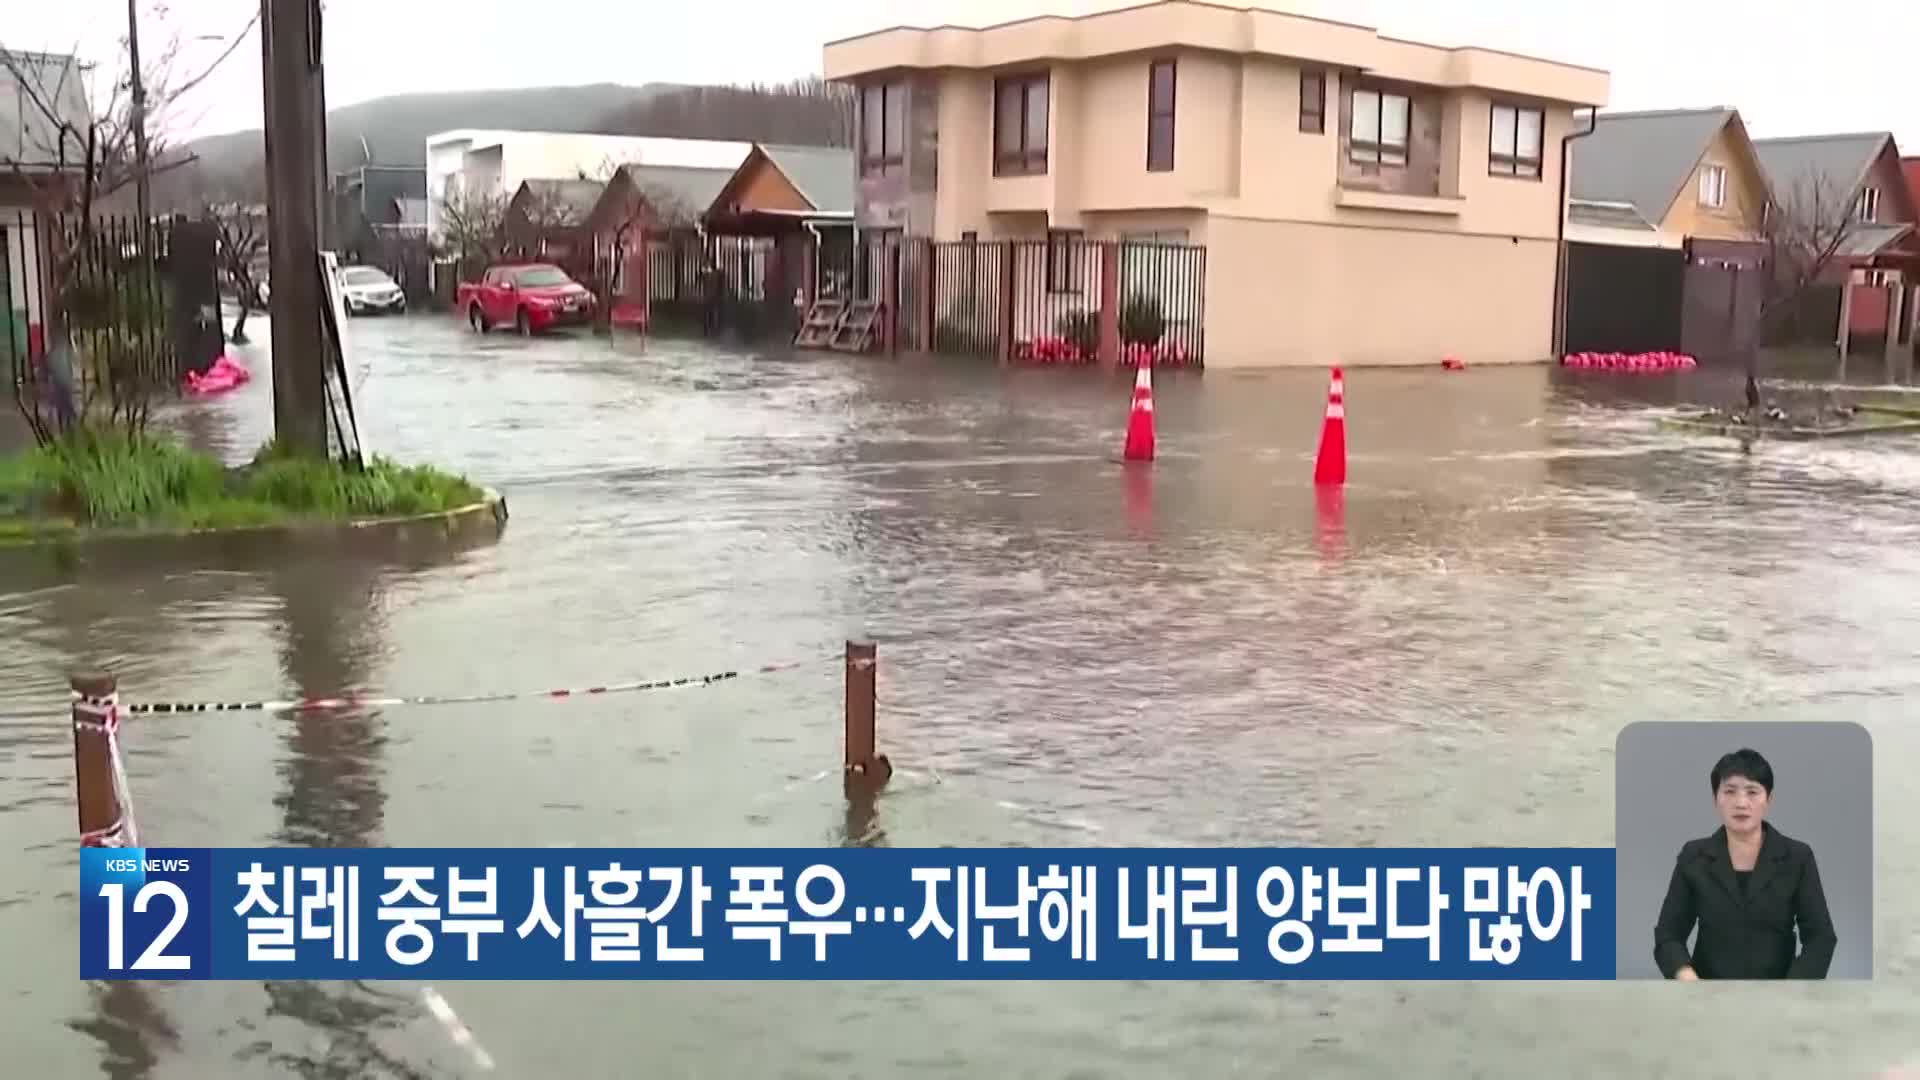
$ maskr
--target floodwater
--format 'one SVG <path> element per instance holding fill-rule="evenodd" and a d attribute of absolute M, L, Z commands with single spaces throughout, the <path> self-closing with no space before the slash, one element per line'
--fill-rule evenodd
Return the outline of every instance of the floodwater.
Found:
<path fill-rule="evenodd" d="M 755 354 L 690 344 L 476 338 L 451 320 L 422 316 L 352 326 L 371 371 L 361 393 L 370 440 L 382 453 L 456 466 L 507 494 L 513 517 L 501 541 L 436 561 L 303 560 L 241 567 L 143 566 L 63 578 L 17 568 L 0 572 L 0 851 L 0 996 L 9 1076 L 448 1076 L 472 1069 L 409 985 L 211 984 L 89 986 L 77 980 L 74 820 L 63 672 L 107 663 L 132 700 L 242 699 L 374 689 L 402 695 L 541 689 L 801 661 L 800 668 L 675 693 L 297 717 L 243 714 L 133 717 L 125 740 L 143 838 L 172 845 L 1610 845 L 1613 741 L 1623 724 L 1653 718 L 1855 720 L 1875 736 L 1878 867 L 1874 982 L 1750 986 L 1413 984 L 451 985 L 440 988 L 506 1076 L 1593 1076 L 1864 1077 L 1920 1051 L 1920 853 L 1903 827 L 1920 809 L 1902 763 L 1920 756 L 1920 453 L 1906 441 L 1738 446 L 1663 434 L 1645 406 L 1704 394 L 1708 377 L 1572 382 L 1545 369 L 1348 372 L 1351 481 L 1343 507 L 1318 507 L 1309 480 L 1325 372 L 1169 374 L 1156 387 L 1162 458 L 1147 472 L 1116 465 L 1129 388 L 1101 374 Z M 880 640 L 881 743 L 904 773 L 870 811 L 850 812 L 838 785 L 842 641 L 862 634 Z M 229 400 L 183 406 L 166 423 L 240 459 L 267 435 L 269 379 L 256 349 L 256 382 Z"/>

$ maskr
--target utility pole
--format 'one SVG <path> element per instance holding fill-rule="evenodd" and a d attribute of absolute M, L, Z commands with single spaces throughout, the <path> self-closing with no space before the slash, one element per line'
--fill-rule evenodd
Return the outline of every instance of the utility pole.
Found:
<path fill-rule="evenodd" d="M 263 55 L 264 124 L 269 188 L 269 236 L 272 290 L 270 303 L 275 436 L 286 449 L 321 458 L 329 454 L 321 280 L 319 261 L 319 177 L 324 162 L 317 160 L 325 119 L 317 110 L 320 78 L 320 12 L 317 0 L 260 0 Z"/>
<path fill-rule="evenodd" d="M 137 0 L 127 0 L 128 39 L 130 74 L 131 119 L 134 130 L 134 145 L 136 164 L 136 203 L 143 256 L 148 251 L 147 232 L 151 225 L 151 218 L 146 98 L 138 43 Z"/>

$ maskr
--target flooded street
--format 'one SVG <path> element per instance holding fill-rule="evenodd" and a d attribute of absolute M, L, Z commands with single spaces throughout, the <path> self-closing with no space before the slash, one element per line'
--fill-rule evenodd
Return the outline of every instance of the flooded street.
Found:
<path fill-rule="evenodd" d="M 1155 386 L 1161 459 L 1146 473 L 1117 465 L 1129 383 L 1103 374 L 755 353 L 667 341 L 477 338 L 450 318 L 356 321 L 364 423 L 376 452 L 457 468 L 506 494 L 513 518 L 500 542 L 435 563 L 319 559 L 234 568 L 163 564 L 65 578 L 16 558 L 0 567 L 0 983 L 12 1076 L 457 1076 L 468 1063 L 406 984 L 84 984 L 77 980 L 77 866 L 65 673 L 74 666 L 109 665 L 131 701 L 254 699 L 372 690 L 403 695 L 546 689 L 797 662 L 800 667 L 672 693 L 342 714 L 133 716 L 124 734 L 142 838 L 152 846 L 1359 845 L 1609 845 L 1615 735 L 1637 719 L 1856 720 L 1873 732 L 1877 773 L 1875 981 L 1692 988 L 1665 984 L 452 984 L 439 987 L 507 1076 L 1618 1076 L 1861 1077 L 1920 1052 L 1920 850 L 1905 827 L 1920 810 L 1902 763 L 1920 756 L 1920 439 L 1738 446 L 1661 432 L 1643 405 L 1540 368 L 1347 372 L 1350 479 L 1343 506 L 1319 506 L 1308 479 L 1327 385 L 1325 371 L 1163 375 Z M 872 814 L 849 814 L 838 784 L 843 640 L 866 634 L 880 641 L 880 745 L 903 771 Z M 229 399 L 180 406 L 164 423 L 240 461 L 270 433 L 270 375 L 256 345 L 253 382 Z M 1585 381 L 1672 403 L 1708 384 L 1694 376 Z"/>

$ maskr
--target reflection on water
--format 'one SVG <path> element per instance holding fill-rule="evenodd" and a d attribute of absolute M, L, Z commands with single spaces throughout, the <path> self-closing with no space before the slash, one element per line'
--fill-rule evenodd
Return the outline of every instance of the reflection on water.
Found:
<path fill-rule="evenodd" d="M 450 1076 L 463 1064 L 407 986 L 164 984 L 95 989 L 75 983 L 70 739 L 62 716 L 67 668 L 106 664 L 140 700 L 531 690 L 834 658 L 681 693 L 348 713 L 139 716 L 126 733 L 143 835 L 156 844 L 473 845 L 1608 844 L 1613 739 L 1625 722 L 1656 717 L 1850 719 L 1869 726 L 1884 769 L 1917 752 L 1920 470 L 1911 442 L 1738 446 L 1663 433 L 1647 411 L 1738 394 L 1738 376 L 1588 377 L 1545 370 L 1348 371 L 1349 488 L 1318 492 L 1308 483 L 1325 399 L 1325 372 L 1170 374 L 1155 385 L 1160 459 L 1145 469 L 1116 462 L 1130 388 L 1123 376 L 739 353 L 659 342 L 473 337 L 448 321 L 416 318 L 353 325 L 372 366 L 364 424 L 380 453 L 449 463 L 505 490 L 515 516 L 500 544 L 437 557 L 271 556 L 215 568 L 153 558 L 89 563 L 78 571 L 0 561 L 0 846 L 23 853 L 0 884 L 0 940 L 21 945 L 0 972 L 20 1076 Z M 1708 1059 L 1741 1076 L 1858 1075 L 1911 1054 L 1920 856 L 1883 839 L 1875 983 L 1664 996 L 1642 987 L 1109 984 L 715 986 L 463 984 L 449 997 L 509 1075 L 625 1075 L 637 1060 L 669 1075 L 1459 1075 L 1697 1075 Z M 838 781 L 843 640 L 879 641 L 879 745 L 901 769 L 878 798 L 847 800 Z M 254 380 L 228 400 L 187 404 L 163 421 L 238 461 L 266 438 L 271 378 L 257 353 Z M 1878 783 L 1881 822 L 1920 811 L 1909 785 Z"/>
<path fill-rule="evenodd" d="M 274 801 L 284 817 L 271 843 L 294 846 L 379 846 L 383 806 L 385 726 L 377 709 L 294 713 L 285 719 L 286 739 L 280 771 L 285 787 Z M 382 621 L 385 601 L 379 565 L 342 559 L 323 577 L 300 565 L 277 567 L 265 575 L 279 607 L 281 665 L 295 697 L 319 697 L 375 690 L 373 679 L 386 653 Z M 274 1067 L 304 1077 L 427 1076 L 381 1048 L 375 1034 L 406 1025 L 417 1016 L 417 1005 L 397 994 L 372 992 L 359 983 L 265 982 L 268 1017 L 285 1017 L 322 1036 L 308 1045 L 260 1047 Z"/>

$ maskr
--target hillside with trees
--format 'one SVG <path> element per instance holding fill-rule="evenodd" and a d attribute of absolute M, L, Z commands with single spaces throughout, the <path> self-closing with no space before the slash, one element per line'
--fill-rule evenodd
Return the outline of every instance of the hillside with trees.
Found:
<path fill-rule="evenodd" d="M 433 133 L 460 128 L 555 131 L 588 134 L 624 134 L 622 130 L 606 126 L 607 117 L 641 105 L 658 95 L 681 88 L 673 84 L 596 85 L 393 95 L 328 110 L 328 155 L 330 171 L 338 173 L 366 164 L 424 167 L 425 139 Z M 194 164 L 155 184 L 156 207 L 192 207 L 207 189 L 227 185 L 264 172 L 264 136 L 259 128 L 201 138 L 180 148 L 197 159 Z"/>
<path fill-rule="evenodd" d="M 424 140 L 433 133 L 462 127 L 776 142 L 795 145 L 850 147 L 853 133 L 851 92 L 815 77 L 779 84 L 693 86 L 659 83 L 631 86 L 613 84 L 395 95 L 328 110 L 328 154 L 330 171 L 337 173 L 363 165 L 424 166 Z M 260 129 L 199 138 L 179 149 L 196 160 L 154 180 L 154 206 L 191 211 L 202 203 L 206 193 L 264 173 L 264 141 Z"/>
<path fill-rule="evenodd" d="M 665 89 L 643 101 L 626 105 L 605 116 L 600 127 L 617 134 L 751 141 L 842 148 L 853 146 L 853 97 L 850 88 L 829 84 L 817 76 L 784 83 L 679 87 Z"/>

